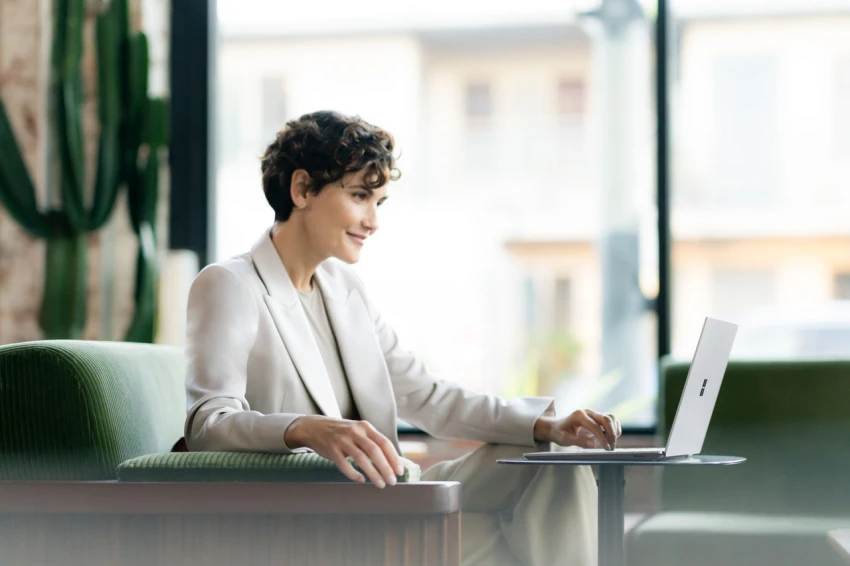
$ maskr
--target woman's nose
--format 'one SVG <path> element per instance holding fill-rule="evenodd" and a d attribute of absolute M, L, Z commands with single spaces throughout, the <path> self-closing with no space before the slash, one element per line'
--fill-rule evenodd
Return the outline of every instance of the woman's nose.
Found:
<path fill-rule="evenodd" d="M 377 211 L 374 207 L 370 212 L 370 214 L 365 217 L 363 222 L 363 226 L 367 229 L 374 233 L 379 227 L 378 215 Z"/>

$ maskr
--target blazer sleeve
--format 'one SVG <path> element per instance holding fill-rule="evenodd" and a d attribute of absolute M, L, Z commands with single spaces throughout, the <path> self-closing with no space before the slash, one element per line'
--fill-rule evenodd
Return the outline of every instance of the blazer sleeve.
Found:
<path fill-rule="evenodd" d="M 506 400 L 496 396 L 478 393 L 441 379 L 427 370 L 423 361 L 413 353 L 403 348 L 397 334 L 379 313 L 369 304 L 369 310 L 372 315 L 376 333 L 391 379 L 399 417 L 437 438 L 470 440 L 482 442 L 534 446 L 533 428 L 537 419 L 544 414 L 554 415 L 554 399 L 546 397 L 529 397 Z"/>
<path fill-rule="evenodd" d="M 186 352 L 188 360 L 186 383 L 188 413 L 184 432 L 188 448 L 193 451 L 232 451 L 292 453 L 284 442 L 284 432 L 291 422 L 302 415 L 281 413 L 268 415 L 251 410 L 245 396 L 246 391 L 248 360 L 257 336 L 259 316 L 257 304 L 246 283 L 239 275 L 224 265 L 215 264 L 205 268 L 194 281 L 190 289 L 187 314 Z"/>

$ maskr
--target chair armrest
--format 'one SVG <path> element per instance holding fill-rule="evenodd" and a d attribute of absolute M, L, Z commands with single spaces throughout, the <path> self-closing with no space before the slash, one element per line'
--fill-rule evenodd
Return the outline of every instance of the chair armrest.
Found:
<path fill-rule="evenodd" d="M 441 515 L 461 512 L 461 484 L 457 482 L 422 482 L 378 489 L 370 484 L 344 483 L 217 482 L 136 482 L 104 481 L 100 482 L 0 481 L 0 516 L 17 514 L 102 515 L 118 514 L 145 515 L 358 515 Z"/>
<path fill-rule="evenodd" d="M 338 482 L 353 483 L 339 471 L 333 462 L 314 453 L 280 454 L 236 452 L 185 452 L 150 454 L 125 461 L 117 467 L 118 481 L 127 482 Z M 398 478 L 400 483 L 414 483 L 420 481 L 421 471 L 417 464 L 403 457 L 404 474 Z"/>

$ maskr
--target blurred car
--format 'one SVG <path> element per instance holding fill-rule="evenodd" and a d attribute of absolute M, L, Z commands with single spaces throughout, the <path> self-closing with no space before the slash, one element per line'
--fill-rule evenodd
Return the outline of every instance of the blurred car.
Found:
<path fill-rule="evenodd" d="M 740 321 L 740 326 L 732 354 L 732 358 L 743 359 L 763 358 L 774 359 L 850 359 L 850 301 L 842 300 L 790 307 L 786 306 L 763 309 Z"/>

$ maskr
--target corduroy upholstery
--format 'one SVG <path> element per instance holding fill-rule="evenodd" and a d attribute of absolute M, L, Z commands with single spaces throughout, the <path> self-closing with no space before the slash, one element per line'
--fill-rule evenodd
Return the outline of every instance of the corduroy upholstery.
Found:
<path fill-rule="evenodd" d="M 661 511 L 632 530 L 627 541 L 628 562 L 631 566 L 688 564 L 693 566 L 723 564 L 788 566 L 805 564 L 836 565 L 842 564 L 825 540 L 827 530 L 850 525 L 850 361 L 730 361 L 702 452 L 708 454 L 745 456 L 749 461 L 738 466 L 683 469 L 661 469 Z M 659 404 L 659 428 L 667 437 L 690 364 L 668 362 L 663 365 Z"/>
<path fill-rule="evenodd" d="M 118 478 L 122 481 L 249 481 L 311 482 L 351 482 L 338 469 L 333 462 L 314 453 L 289 455 L 254 453 L 222 452 L 187 452 L 181 453 L 153 454 L 139 457 L 122 463 L 118 468 Z M 420 481 L 420 466 L 409 460 L 402 458 L 406 472 L 398 480 L 409 483 Z"/>
<path fill-rule="evenodd" d="M 106 480 L 115 478 L 117 465 L 126 460 L 150 453 L 168 452 L 181 436 L 185 414 L 185 362 L 182 349 L 156 345 L 78 341 L 38 341 L 0 346 L 0 480 Z"/>
<path fill-rule="evenodd" d="M 81 341 L 38 341 L 0 347 L 0 480 L 109 480 L 117 478 L 124 481 L 230 481 L 349 482 L 330 461 L 315 454 L 290 455 L 228 452 L 170 453 L 171 448 L 182 435 L 186 408 L 184 383 L 185 361 L 182 349 L 158 345 Z M 419 466 L 405 458 L 402 481 L 416 482 L 420 475 Z"/>

